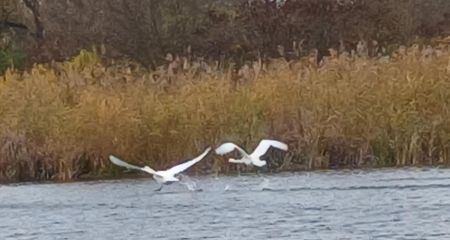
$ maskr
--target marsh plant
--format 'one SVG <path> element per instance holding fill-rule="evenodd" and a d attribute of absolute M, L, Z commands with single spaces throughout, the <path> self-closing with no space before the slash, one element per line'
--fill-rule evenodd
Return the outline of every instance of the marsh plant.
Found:
<path fill-rule="evenodd" d="M 391 56 L 369 58 L 357 52 L 350 54 L 330 50 L 332 54 L 318 64 L 312 56 L 289 62 L 283 59 L 273 59 L 269 62 L 250 63 L 237 72 L 201 63 L 183 62 L 175 71 L 164 68 L 157 72 L 151 72 L 131 63 L 103 64 L 96 53 L 84 51 L 69 61 L 36 66 L 25 72 L 7 70 L 0 84 L 0 180 L 69 180 L 89 176 L 111 176 L 120 173 L 106 159 L 111 153 L 138 164 L 145 164 L 160 169 L 176 164 L 176 160 L 200 151 L 207 145 L 216 145 L 228 140 L 252 149 L 262 138 L 279 139 L 289 144 L 289 154 L 270 154 L 269 168 L 274 171 L 342 167 L 432 165 L 448 165 L 450 157 L 450 52 L 446 45 L 434 48 L 418 46 L 400 49 Z M 219 172 L 224 173 L 237 170 L 228 164 L 225 158 L 212 156 L 192 169 L 193 173 Z"/>

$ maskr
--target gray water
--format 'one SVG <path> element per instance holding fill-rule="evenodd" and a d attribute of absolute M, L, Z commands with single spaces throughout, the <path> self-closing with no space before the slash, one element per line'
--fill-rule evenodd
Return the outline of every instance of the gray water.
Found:
<path fill-rule="evenodd" d="M 166 185 L 161 192 L 152 192 L 158 185 L 150 179 L 105 181 L 59 184 L 0 185 L 0 239 L 81 239 L 85 240 L 106 239 L 266 239 L 450 239 L 450 170 L 440 169 L 410 169 L 392 170 L 369 171 L 340 171 L 254 176 L 212 177 L 190 178 L 204 191 L 189 191 L 183 184 Z"/>

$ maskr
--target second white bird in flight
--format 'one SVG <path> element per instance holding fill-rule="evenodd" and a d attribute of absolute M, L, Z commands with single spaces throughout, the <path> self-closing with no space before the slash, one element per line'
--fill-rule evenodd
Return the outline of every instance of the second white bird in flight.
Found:
<path fill-rule="evenodd" d="M 224 143 L 215 149 L 216 154 L 223 155 L 228 153 L 236 149 L 237 149 L 243 157 L 240 159 L 236 159 L 230 158 L 229 161 L 231 163 L 242 163 L 248 165 L 253 165 L 259 167 L 264 167 L 267 163 L 266 161 L 261 159 L 261 158 L 268 150 L 271 147 L 286 151 L 288 150 L 288 146 L 284 143 L 279 141 L 266 139 L 263 139 L 251 154 L 249 154 L 240 147 L 235 144 L 230 142 Z"/>

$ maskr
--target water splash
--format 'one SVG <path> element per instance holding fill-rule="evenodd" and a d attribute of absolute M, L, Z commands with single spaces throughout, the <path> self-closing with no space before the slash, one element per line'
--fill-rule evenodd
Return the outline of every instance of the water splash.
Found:
<path fill-rule="evenodd" d="M 191 191 L 203 191 L 201 190 L 203 189 L 197 188 L 197 183 L 190 178 L 189 176 L 185 175 L 180 175 L 180 183 L 187 187 L 188 190 Z"/>
<path fill-rule="evenodd" d="M 270 185 L 270 180 L 266 178 L 264 178 L 263 181 L 264 182 L 262 182 L 258 185 L 257 190 L 263 191 L 266 190 L 270 190 L 269 183 Z"/>

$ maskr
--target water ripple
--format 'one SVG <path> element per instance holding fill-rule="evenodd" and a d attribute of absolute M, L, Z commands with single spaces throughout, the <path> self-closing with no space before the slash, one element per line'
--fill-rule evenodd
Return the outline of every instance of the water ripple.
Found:
<path fill-rule="evenodd" d="M 2 185 L 0 189 L 0 239 L 142 239 L 334 239 L 450 239 L 450 218 L 447 214 L 450 210 L 450 169 L 395 169 L 372 171 L 329 171 L 293 174 L 209 178 L 205 177 L 195 179 L 196 186 L 204 191 L 189 191 L 185 186 L 175 184 L 165 187 L 162 192 L 152 192 L 158 185 L 149 179 L 102 181 L 85 183 L 55 184 L 18 184 Z"/>

